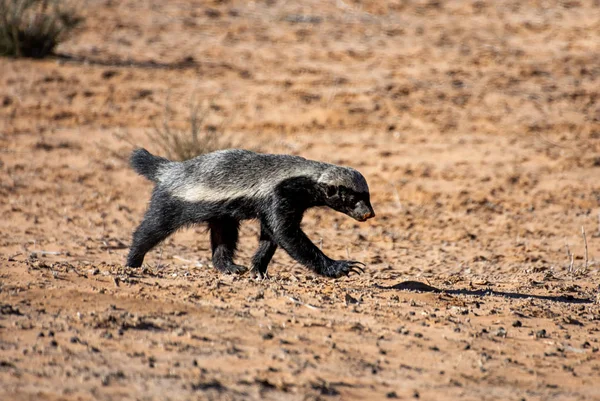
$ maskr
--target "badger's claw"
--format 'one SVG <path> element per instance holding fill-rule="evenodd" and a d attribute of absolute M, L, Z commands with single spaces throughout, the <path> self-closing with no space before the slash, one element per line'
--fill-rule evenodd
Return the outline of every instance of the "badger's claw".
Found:
<path fill-rule="evenodd" d="M 242 274 L 248 271 L 248 268 L 244 266 L 231 263 L 224 266 L 218 266 L 217 268 L 221 273 L 226 274 Z"/>
<path fill-rule="evenodd" d="M 270 278 L 267 272 L 268 271 L 261 271 L 257 269 L 253 268 L 250 271 L 251 277 L 258 281 L 268 280 Z"/>
<path fill-rule="evenodd" d="M 351 273 L 359 274 L 364 273 L 363 267 L 367 267 L 364 263 L 352 260 L 337 260 L 339 261 L 334 261 L 321 272 L 324 276 L 336 278 L 343 276 L 347 276 Z"/>

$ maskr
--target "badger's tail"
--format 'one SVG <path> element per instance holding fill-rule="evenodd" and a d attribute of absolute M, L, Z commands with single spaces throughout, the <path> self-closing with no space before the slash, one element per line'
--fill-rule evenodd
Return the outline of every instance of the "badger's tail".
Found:
<path fill-rule="evenodd" d="M 133 151 L 130 158 L 130 164 L 135 171 L 139 174 L 154 182 L 158 182 L 158 171 L 160 166 L 170 162 L 169 160 L 164 158 L 153 155 L 143 148 L 138 148 Z"/>

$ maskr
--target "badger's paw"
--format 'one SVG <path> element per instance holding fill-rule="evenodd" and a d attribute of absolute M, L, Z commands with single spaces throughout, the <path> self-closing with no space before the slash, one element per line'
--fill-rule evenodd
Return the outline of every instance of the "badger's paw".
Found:
<path fill-rule="evenodd" d="M 335 260 L 320 273 L 325 276 L 335 278 L 343 276 L 347 276 L 351 273 L 359 274 L 364 273 L 363 267 L 367 266 L 364 263 L 352 260 Z"/>
<path fill-rule="evenodd" d="M 267 272 L 268 271 L 262 271 L 258 269 L 254 268 L 253 267 L 250 271 L 250 273 L 251 277 L 258 281 L 268 280 L 270 278 Z"/>
<path fill-rule="evenodd" d="M 231 263 L 226 265 L 220 266 L 215 266 L 221 273 L 226 274 L 242 274 L 248 271 L 248 268 L 244 266 Z"/>

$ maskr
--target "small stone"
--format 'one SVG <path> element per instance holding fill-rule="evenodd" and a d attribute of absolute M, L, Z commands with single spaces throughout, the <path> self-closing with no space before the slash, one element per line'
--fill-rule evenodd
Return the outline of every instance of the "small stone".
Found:
<path fill-rule="evenodd" d="M 106 70 L 104 71 L 103 71 L 102 75 L 101 75 L 103 79 L 109 79 L 119 74 L 119 72 L 115 70 Z"/>
<path fill-rule="evenodd" d="M 346 305 L 357 304 L 361 303 L 360 302 L 359 300 L 351 296 L 350 294 L 346 293 L 345 296 L 345 301 Z"/>
<path fill-rule="evenodd" d="M 396 329 L 397 334 L 398 333 L 403 335 L 407 335 L 411 332 L 403 326 L 402 326 Z"/>

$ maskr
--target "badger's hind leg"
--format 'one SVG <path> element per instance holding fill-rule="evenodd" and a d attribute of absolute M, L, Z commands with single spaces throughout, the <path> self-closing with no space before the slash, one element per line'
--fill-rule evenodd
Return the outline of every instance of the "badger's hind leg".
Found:
<path fill-rule="evenodd" d="M 134 233 L 131 247 L 127 260 L 126 265 L 130 267 L 141 267 L 146 253 L 156 246 L 179 228 L 179 223 L 178 219 L 180 210 L 173 202 L 169 202 L 168 196 L 157 191 L 153 195 L 149 208 L 146 213 L 142 222 Z"/>
<path fill-rule="evenodd" d="M 268 266 L 277 248 L 276 242 L 272 239 L 272 235 L 268 232 L 264 224 L 261 224 L 261 230 L 258 248 L 252 260 L 252 272 L 257 279 L 264 279 L 268 278 L 267 271 Z"/>
<path fill-rule="evenodd" d="M 236 265 L 233 261 L 237 247 L 239 224 L 238 220 L 231 218 L 210 219 L 209 224 L 212 252 L 212 256 L 213 266 L 224 274 L 241 273 L 248 271 L 246 267 L 240 265 Z"/>

